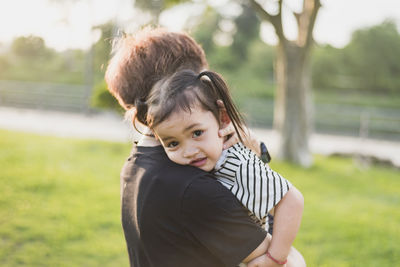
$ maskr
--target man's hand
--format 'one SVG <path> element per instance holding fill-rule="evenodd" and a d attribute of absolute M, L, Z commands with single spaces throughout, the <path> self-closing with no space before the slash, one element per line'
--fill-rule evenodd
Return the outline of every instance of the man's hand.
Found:
<path fill-rule="evenodd" d="M 232 123 L 231 122 L 228 126 L 220 130 L 219 131 L 218 133 L 220 137 L 227 137 L 227 141 L 226 139 L 223 145 L 223 149 L 226 149 L 234 145 L 239 142 L 239 139 L 237 134 L 234 128 Z"/>
<path fill-rule="evenodd" d="M 261 156 L 260 142 L 254 133 L 249 129 L 245 127 L 242 132 L 240 130 L 240 135 L 243 141 L 243 144 L 248 148 L 252 150 L 257 156 Z M 228 137 L 228 138 L 224 143 L 223 148 L 226 149 L 234 145 L 239 142 L 239 138 L 232 123 L 233 122 L 229 122 L 225 128 L 219 130 L 219 136 L 222 137 Z M 217 104 L 220 109 L 224 110 L 225 108 L 224 104 L 222 100 L 217 100 Z"/>
<path fill-rule="evenodd" d="M 286 266 L 286 264 L 284 265 L 280 265 L 271 260 L 266 254 L 264 254 L 254 259 L 247 264 L 247 267 L 277 267 Z"/>

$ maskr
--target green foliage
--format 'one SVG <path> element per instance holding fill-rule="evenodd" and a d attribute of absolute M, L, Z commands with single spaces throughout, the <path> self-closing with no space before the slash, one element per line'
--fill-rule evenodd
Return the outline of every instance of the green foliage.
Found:
<path fill-rule="evenodd" d="M 107 86 L 104 80 L 103 80 L 94 86 L 92 94 L 91 102 L 91 106 L 96 108 L 105 109 L 111 109 L 116 111 L 120 113 L 124 112 L 123 108 L 120 106 L 118 102 L 111 94 L 107 89 Z"/>
<path fill-rule="evenodd" d="M 271 127 L 272 121 L 272 99 L 274 95 L 274 79 L 273 68 L 275 57 L 275 48 L 271 47 L 249 33 L 243 33 L 247 27 L 237 26 L 238 30 L 234 36 L 238 41 L 242 38 L 248 38 L 248 40 L 235 46 L 222 47 L 215 44 L 211 37 L 216 30 L 219 17 L 216 13 L 210 11 L 202 24 L 200 24 L 194 34 L 196 41 L 202 44 L 206 54 L 210 69 L 222 74 L 226 80 L 231 90 L 236 103 L 250 125 L 265 126 Z M 258 28 L 258 24 L 254 24 L 253 27 Z M 244 49 L 246 51 L 237 52 Z"/>
<path fill-rule="evenodd" d="M 400 92 L 400 35 L 394 22 L 386 21 L 379 25 L 364 29 L 359 30 L 354 32 L 350 43 L 345 50 L 345 54 L 348 61 L 347 69 L 349 73 L 359 76 L 359 87 L 369 90 L 379 90 L 385 92 Z"/>
<path fill-rule="evenodd" d="M 202 47 L 206 53 L 208 61 L 211 59 L 210 54 L 212 54 L 216 46 L 214 42 L 212 37 L 218 28 L 218 23 L 222 17 L 213 9 L 207 8 L 203 15 L 201 20 L 198 26 L 194 28 L 192 34 L 194 38 Z"/>
<path fill-rule="evenodd" d="M 115 27 L 113 23 L 109 22 L 104 24 L 94 27 L 95 30 L 101 30 L 101 35 L 99 39 L 93 46 L 93 63 L 94 75 L 93 80 L 94 86 L 92 91 L 91 102 L 91 106 L 96 108 L 105 109 L 111 109 L 123 114 L 123 110 L 116 99 L 108 92 L 106 82 L 105 84 L 104 77 L 105 72 L 110 56 L 112 47 L 113 37 L 113 32 L 115 31 Z"/>
<path fill-rule="evenodd" d="M 400 35 L 394 22 L 386 21 L 379 25 L 355 31 L 349 44 L 342 49 L 337 49 L 330 46 L 319 47 L 314 51 L 313 64 L 313 82 L 314 88 L 321 89 L 349 89 L 382 93 L 398 94 L 400 91 L 400 60 Z"/>
<path fill-rule="evenodd" d="M 313 54 L 313 64 L 312 79 L 314 88 L 320 88 L 324 89 L 329 88 L 346 87 L 346 85 L 341 84 L 340 75 L 344 75 L 343 70 L 342 64 L 344 57 L 340 50 L 333 47 L 329 45 L 315 48 Z"/>
<path fill-rule="evenodd" d="M 234 56 L 238 57 L 239 60 L 246 60 L 249 52 L 249 47 L 253 40 L 258 39 L 260 27 L 260 21 L 256 15 L 256 13 L 253 8 L 252 8 L 247 4 L 242 4 L 243 11 L 239 16 L 234 19 L 234 21 L 237 30 L 233 37 L 233 41 L 231 49 Z"/>
<path fill-rule="evenodd" d="M 61 52 L 57 52 L 47 47 L 43 39 L 37 36 L 19 37 L 14 40 L 11 46 L 11 50 L 7 53 L 0 55 L 0 79 L 9 80 L 15 80 L 62 83 L 84 84 L 93 82 L 95 84 L 99 83 L 104 77 L 105 69 L 107 65 L 111 50 L 112 37 L 114 26 L 111 22 L 96 26 L 92 29 L 101 31 L 100 39 L 94 44 L 92 50 L 85 51 L 77 49 L 73 50 L 68 50 Z"/>
<path fill-rule="evenodd" d="M 21 58 L 25 58 L 26 57 L 32 59 L 43 57 L 47 55 L 50 49 L 46 48 L 44 40 L 40 37 L 39 37 L 31 35 L 27 37 L 22 36 L 15 39 L 12 44 L 11 49 L 13 53 L 17 56 Z"/>
<path fill-rule="evenodd" d="M 69 50 L 62 52 L 58 52 L 46 47 L 43 38 L 32 36 L 20 37 L 14 40 L 11 51 L 0 56 L 0 79 L 7 80 L 13 80 L 62 83 L 67 83 L 80 84 L 84 83 L 84 70 L 85 55 L 83 51 L 79 50 Z"/>
<path fill-rule="evenodd" d="M 10 64 L 8 58 L 4 56 L 0 56 L 0 73 L 4 73 L 6 70 L 10 68 Z"/>
<path fill-rule="evenodd" d="M 114 30 L 115 32 L 115 27 L 113 23 L 109 22 L 104 24 L 96 26 L 92 29 L 101 31 L 100 39 L 93 45 L 93 62 L 94 78 L 93 82 L 96 84 L 103 80 L 106 68 L 110 57 L 112 47 L 113 35 Z"/>
<path fill-rule="evenodd" d="M 138 8 L 152 12 L 157 12 L 160 10 L 175 6 L 176 5 L 181 4 L 185 2 L 189 2 L 189 0 L 136 0 L 134 5 Z"/>
<path fill-rule="evenodd" d="M 119 173 L 123 162 L 131 149 L 130 145 L 96 141 L 76 140 L 48 137 L 4 131 L 0 131 L 0 164 L 1 168 L 0 183 L 0 266 L 128 266 L 128 259 L 120 219 Z M 294 184 L 302 193 L 305 199 L 305 208 L 301 227 L 294 244 L 304 256 L 308 266 L 393 266 L 400 261 L 400 231 L 398 225 L 400 218 L 400 189 L 399 170 L 385 166 L 372 166 L 367 169 L 358 168 L 357 162 L 347 158 L 316 156 L 314 166 L 308 169 L 273 160 L 271 166 Z"/>

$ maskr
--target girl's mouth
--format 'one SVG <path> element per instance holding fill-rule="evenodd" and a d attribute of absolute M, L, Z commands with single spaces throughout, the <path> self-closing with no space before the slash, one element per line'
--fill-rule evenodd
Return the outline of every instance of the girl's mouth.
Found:
<path fill-rule="evenodd" d="M 207 159 L 205 156 L 204 158 L 196 159 L 197 160 L 192 160 L 190 163 L 191 166 L 200 167 L 204 165 L 207 161 Z"/>

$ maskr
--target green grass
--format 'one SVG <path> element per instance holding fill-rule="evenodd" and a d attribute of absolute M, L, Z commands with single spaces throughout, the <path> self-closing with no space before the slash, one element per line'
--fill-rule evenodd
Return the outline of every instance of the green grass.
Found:
<path fill-rule="evenodd" d="M 130 149 L 128 145 L 89 141 L 83 141 L 40 136 L 4 131 L 0 131 L 0 266 L 128 266 L 128 260 L 120 220 L 119 175 L 119 170 Z"/>
<path fill-rule="evenodd" d="M 353 159 L 345 158 L 316 156 L 315 165 L 309 169 L 302 169 L 295 166 L 280 162 L 273 162 L 272 167 L 294 183 L 298 189 L 302 192 L 305 199 L 305 207 L 301 228 L 294 245 L 302 252 L 309 266 L 395 266 L 400 260 L 400 172 L 394 168 L 381 166 L 372 166 L 367 169 L 358 168 Z"/>
<path fill-rule="evenodd" d="M 130 145 L 95 141 L 88 141 L 49 137 L 0 130 L 0 266 L 128 266 L 128 258 L 120 222 L 119 179 L 120 168 L 130 149 Z M 309 266 L 393 266 L 400 261 L 400 171 L 389 167 L 373 166 L 367 169 L 358 169 L 352 159 L 316 156 L 314 166 L 306 170 L 286 163 L 273 161 L 272 167 L 294 183 L 305 196 L 305 209 L 301 228 L 294 245 L 302 252 Z"/>

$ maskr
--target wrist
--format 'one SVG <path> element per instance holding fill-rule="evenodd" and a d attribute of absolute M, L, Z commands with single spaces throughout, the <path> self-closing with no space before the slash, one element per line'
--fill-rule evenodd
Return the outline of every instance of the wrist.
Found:
<path fill-rule="evenodd" d="M 266 253 L 266 256 L 274 262 L 279 265 L 283 265 L 287 263 L 287 258 L 283 260 L 282 259 L 278 259 L 272 256 L 268 250 Z"/>

